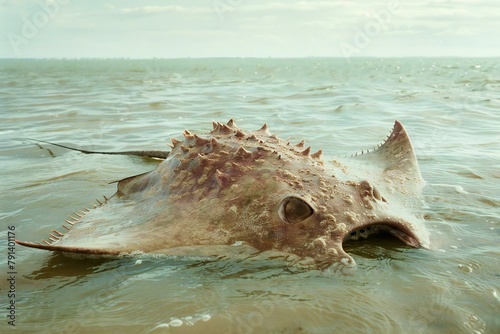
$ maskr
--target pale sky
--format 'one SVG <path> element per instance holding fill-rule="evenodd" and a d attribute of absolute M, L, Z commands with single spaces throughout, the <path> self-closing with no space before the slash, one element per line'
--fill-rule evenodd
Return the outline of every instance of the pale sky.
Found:
<path fill-rule="evenodd" d="M 285 1 L 243 0 L 184 0 L 158 1 L 100 0 L 0 0 L 0 58 L 116 58 L 255 57 L 340 57 L 363 56 L 391 57 L 406 56 L 440 56 L 489 57 L 500 56 L 500 0 L 430 0 L 426 1 L 378 0 Z"/>

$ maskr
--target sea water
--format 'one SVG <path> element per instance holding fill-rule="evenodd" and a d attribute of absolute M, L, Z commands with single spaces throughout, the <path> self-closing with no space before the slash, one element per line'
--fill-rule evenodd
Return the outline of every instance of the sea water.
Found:
<path fill-rule="evenodd" d="M 500 333 L 500 197 L 500 74 L 499 59 L 440 59 L 310 58 L 302 59 L 0 60 L 0 161 L 1 165 L 0 202 L 0 278 L 0 328 L 3 333 L 229 333 Z M 279 258 L 265 261 L 256 258 L 207 260 L 145 257 L 79 260 L 11 244 L 12 238 L 38 241 L 60 227 L 67 215 L 115 192 L 117 185 L 110 182 L 153 169 L 157 163 L 128 156 L 87 155 L 30 140 L 37 139 L 86 149 L 108 151 L 152 149 L 166 150 L 170 137 L 181 138 L 181 131 L 208 132 L 212 121 L 226 121 L 232 118 L 245 130 L 258 129 L 265 121 L 272 132 L 295 143 L 303 139 L 315 150 L 322 149 L 326 160 L 372 148 L 386 137 L 396 119 L 404 123 L 414 145 L 425 184 L 422 209 L 431 238 L 431 250 L 411 249 L 394 240 L 373 238 L 344 245 L 358 265 L 349 275 L 304 271 Z"/>

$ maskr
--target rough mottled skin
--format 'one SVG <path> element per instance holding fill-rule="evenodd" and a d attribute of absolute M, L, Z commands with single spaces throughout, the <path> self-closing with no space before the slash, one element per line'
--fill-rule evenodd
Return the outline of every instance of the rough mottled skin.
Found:
<path fill-rule="evenodd" d="M 172 149 L 167 158 L 152 171 L 120 181 L 115 195 L 94 209 L 82 211 L 65 225 L 63 233 L 53 230 L 51 237 L 40 244 L 17 242 L 26 246 L 56 251 L 106 255 L 137 252 L 172 254 L 186 246 L 229 245 L 239 241 L 260 251 L 275 250 L 294 254 L 313 263 L 319 268 L 325 268 L 335 263 L 354 264 L 352 258 L 343 251 L 342 244 L 346 239 L 363 237 L 381 230 L 387 231 L 413 247 L 428 247 L 428 236 L 420 221 L 411 213 L 423 183 L 409 138 L 401 124 L 396 121 L 393 131 L 386 141 L 375 151 L 348 159 L 344 162 L 324 162 L 321 151 L 313 153 L 302 142 L 295 145 L 281 139 L 268 131 L 266 125 L 253 133 L 240 130 L 231 119 L 227 124 L 213 123 L 213 129 L 208 135 L 200 136 L 184 131 L 184 141 L 172 140 Z"/>

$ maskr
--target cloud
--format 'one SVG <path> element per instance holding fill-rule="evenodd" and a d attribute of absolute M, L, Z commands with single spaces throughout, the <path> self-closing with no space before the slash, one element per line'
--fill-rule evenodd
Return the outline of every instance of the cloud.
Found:
<path fill-rule="evenodd" d="M 17 55 L 5 35 L 11 33 L 22 35 L 23 26 L 41 11 L 41 3 L 55 3 L 45 0 L 0 1 L 0 19 L 5 37 L 0 42 L 0 57 L 42 57 L 49 56 L 74 57 L 93 54 L 97 57 L 175 57 L 240 56 L 342 56 L 339 45 L 343 43 L 352 43 L 358 33 L 372 33 L 370 43 L 358 55 L 398 56 L 404 48 L 404 56 L 412 53 L 419 54 L 428 50 L 430 55 L 457 53 L 463 56 L 465 51 L 476 55 L 500 55 L 499 45 L 494 43 L 500 30 L 500 22 L 497 18 L 497 0 L 435 0 L 412 2 L 397 0 L 374 0 L 367 2 L 349 0 L 315 1 L 213 0 L 169 1 L 151 0 L 144 6 L 137 2 L 112 0 L 100 1 L 65 1 L 59 5 L 59 10 L 48 22 L 38 29 L 38 33 L 19 46 Z M 426 47 L 430 41 L 437 45 L 437 41 L 446 41 L 440 50 L 438 45 L 431 50 Z M 475 47 L 467 51 L 467 46 L 472 40 Z"/>

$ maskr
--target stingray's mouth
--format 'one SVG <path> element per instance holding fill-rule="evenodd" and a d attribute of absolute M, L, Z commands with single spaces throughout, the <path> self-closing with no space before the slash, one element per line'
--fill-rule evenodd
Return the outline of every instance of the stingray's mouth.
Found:
<path fill-rule="evenodd" d="M 379 222 L 365 225 L 350 231 L 344 238 L 344 242 L 355 240 L 359 240 L 366 239 L 372 236 L 385 234 L 390 235 L 400 240 L 407 245 L 416 248 L 427 248 L 428 243 L 425 236 L 419 236 L 414 230 L 399 222 L 394 223 L 388 222 Z"/>

